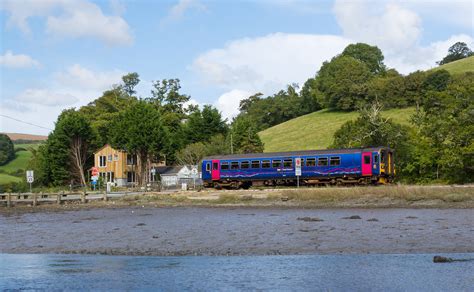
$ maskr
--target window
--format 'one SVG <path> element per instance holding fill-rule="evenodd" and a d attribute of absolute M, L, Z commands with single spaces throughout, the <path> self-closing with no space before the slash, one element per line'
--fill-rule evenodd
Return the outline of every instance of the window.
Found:
<path fill-rule="evenodd" d="M 340 157 L 330 157 L 330 165 L 332 166 L 336 166 L 340 165 Z"/>
<path fill-rule="evenodd" d="M 99 156 L 99 167 L 106 167 L 106 156 Z"/>
<path fill-rule="evenodd" d="M 127 154 L 127 165 L 136 165 L 136 161 L 137 161 L 136 157 L 138 156 L 135 155 Z"/>
<path fill-rule="evenodd" d="M 107 172 L 107 182 L 114 182 L 114 172 Z"/>
<path fill-rule="evenodd" d="M 260 168 L 260 161 L 252 161 L 251 166 L 251 168 L 256 169 L 256 168 Z"/>
<path fill-rule="evenodd" d="M 221 166 L 221 170 L 228 170 L 229 168 L 229 163 L 227 162 L 222 162 Z"/>
<path fill-rule="evenodd" d="M 270 168 L 270 160 L 263 160 L 262 163 L 262 168 Z"/>
<path fill-rule="evenodd" d="M 119 158 L 118 154 L 114 154 L 114 161 L 118 161 L 119 159 Z"/>
<path fill-rule="evenodd" d="M 206 163 L 206 171 L 210 171 L 210 163 Z"/>
<path fill-rule="evenodd" d="M 289 168 L 293 167 L 293 159 L 284 159 L 284 166 L 285 168 Z"/>
<path fill-rule="evenodd" d="M 136 179 L 135 172 L 127 172 L 127 182 L 135 182 Z"/>
<path fill-rule="evenodd" d="M 327 166 L 328 164 L 328 158 L 326 157 L 322 157 L 318 159 L 318 166 Z"/>
<path fill-rule="evenodd" d="M 112 162 L 112 158 L 113 156 L 112 155 L 108 155 L 107 161 L 110 162 Z"/>
<path fill-rule="evenodd" d="M 250 165 L 249 161 L 242 161 L 241 164 L 241 169 L 248 169 Z"/>
<path fill-rule="evenodd" d="M 232 162 L 231 163 L 231 169 L 239 169 L 239 162 L 234 161 Z"/>
<path fill-rule="evenodd" d="M 364 156 L 364 164 L 370 164 L 370 157 L 371 156 L 368 155 Z"/>
<path fill-rule="evenodd" d="M 215 170 L 218 170 L 219 166 L 217 162 L 213 162 L 213 168 L 211 169 Z"/>
<path fill-rule="evenodd" d="M 281 160 L 272 160 L 272 167 L 275 168 L 280 168 L 281 166 Z"/>
<path fill-rule="evenodd" d="M 385 151 L 382 151 L 381 154 L 381 162 L 384 163 L 385 163 Z"/>
<path fill-rule="evenodd" d="M 377 153 L 374 157 L 374 163 L 377 164 L 378 162 L 379 156 Z"/>
<path fill-rule="evenodd" d="M 310 167 L 314 167 L 316 164 L 316 159 L 314 158 L 307 158 L 306 161 L 306 166 Z"/>

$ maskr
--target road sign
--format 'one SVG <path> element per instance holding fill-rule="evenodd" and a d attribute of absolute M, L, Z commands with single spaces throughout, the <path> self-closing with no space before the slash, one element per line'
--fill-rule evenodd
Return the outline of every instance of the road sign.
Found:
<path fill-rule="evenodd" d="M 27 170 L 26 173 L 26 178 L 28 183 L 33 183 L 34 181 L 34 171 L 32 170 Z"/>
<path fill-rule="evenodd" d="M 92 176 L 91 179 L 92 181 L 96 181 L 100 178 L 99 177 L 97 174 L 96 176 Z"/>
<path fill-rule="evenodd" d="M 301 158 L 295 158 L 295 175 L 297 176 L 301 176 Z"/>
<path fill-rule="evenodd" d="M 96 167 L 92 167 L 91 172 L 92 176 L 98 176 L 99 172 L 99 169 Z"/>

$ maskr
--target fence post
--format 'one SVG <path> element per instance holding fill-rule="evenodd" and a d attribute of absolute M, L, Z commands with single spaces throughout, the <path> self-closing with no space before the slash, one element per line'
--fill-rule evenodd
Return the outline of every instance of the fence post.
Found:
<path fill-rule="evenodd" d="M 37 194 L 35 193 L 33 193 L 32 197 L 33 195 L 33 206 L 36 206 L 37 204 Z"/>
<path fill-rule="evenodd" d="M 60 205 L 61 203 L 61 194 L 59 191 L 57 194 L 57 204 Z"/>
<path fill-rule="evenodd" d="M 7 196 L 7 207 L 11 207 L 11 193 L 8 193 Z"/>
<path fill-rule="evenodd" d="M 108 200 L 107 193 L 108 192 L 103 192 L 103 201 L 107 201 Z"/>
<path fill-rule="evenodd" d="M 81 194 L 81 203 L 86 203 L 86 193 L 84 190 Z"/>

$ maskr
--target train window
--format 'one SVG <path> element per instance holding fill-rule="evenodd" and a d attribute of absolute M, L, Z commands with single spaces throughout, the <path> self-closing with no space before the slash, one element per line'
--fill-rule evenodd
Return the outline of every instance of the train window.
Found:
<path fill-rule="evenodd" d="M 251 168 L 260 168 L 260 161 L 252 161 L 251 166 Z"/>
<path fill-rule="evenodd" d="M 340 165 L 340 157 L 330 157 L 330 165 L 332 166 L 336 166 Z"/>
<path fill-rule="evenodd" d="M 281 162 L 283 161 L 279 160 L 272 160 L 272 167 L 275 168 L 280 168 L 281 166 Z"/>
<path fill-rule="evenodd" d="M 327 166 L 328 164 L 328 158 L 326 157 L 321 157 L 323 158 L 319 158 L 318 161 L 318 166 Z"/>
<path fill-rule="evenodd" d="M 249 161 L 242 161 L 241 164 L 241 169 L 248 169 L 250 165 Z"/>
<path fill-rule="evenodd" d="M 221 165 L 221 170 L 228 170 L 229 168 L 229 163 L 227 162 L 222 162 Z"/>
<path fill-rule="evenodd" d="M 284 167 L 287 168 L 291 168 L 293 165 L 293 159 L 284 159 Z"/>
<path fill-rule="evenodd" d="M 262 163 L 262 168 L 270 168 L 270 160 L 263 160 Z"/>
<path fill-rule="evenodd" d="M 374 163 L 377 164 L 378 162 L 379 156 L 377 153 L 374 157 Z"/>
<path fill-rule="evenodd" d="M 316 164 L 316 159 L 314 158 L 307 158 L 306 161 L 306 166 L 310 167 L 314 167 Z"/>
<path fill-rule="evenodd" d="M 206 163 L 206 171 L 210 171 L 210 163 Z"/>
<path fill-rule="evenodd" d="M 219 163 L 215 162 L 213 164 L 213 170 L 218 170 L 218 164 Z"/>
<path fill-rule="evenodd" d="M 364 156 L 364 164 L 370 164 L 370 156 L 366 155 L 368 156 Z"/>
<path fill-rule="evenodd" d="M 232 162 L 231 163 L 231 169 L 239 169 L 239 162 L 234 161 Z"/>

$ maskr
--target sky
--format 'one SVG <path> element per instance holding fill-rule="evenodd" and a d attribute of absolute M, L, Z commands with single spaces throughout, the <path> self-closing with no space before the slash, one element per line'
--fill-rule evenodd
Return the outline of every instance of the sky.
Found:
<path fill-rule="evenodd" d="M 151 81 L 172 78 L 180 78 L 183 93 L 191 96 L 191 103 L 200 105 L 213 104 L 229 120 L 237 114 L 240 100 L 258 92 L 271 95 L 291 84 L 303 84 L 309 77 L 314 77 L 323 62 L 337 55 L 350 43 L 363 42 L 378 46 L 385 54 L 385 64 L 403 74 L 431 68 L 446 55 L 449 46 L 461 40 L 474 50 L 473 1 L 469 0 L 359 0 L 314 1 L 304 0 L 216 0 L 212 1 L 196 0 L 157 1 L 145 0 L 101 0 L 0 0 L 0 131 L 47 135 L 53 128 L 58 115 L 63 109 L 83 106 L 100 96 L 102 92 L 119 83 L 123 75 L 129 72 L 138 72 L 141 81 L 137 88 L 138 96 L 150 97 Z"/>

